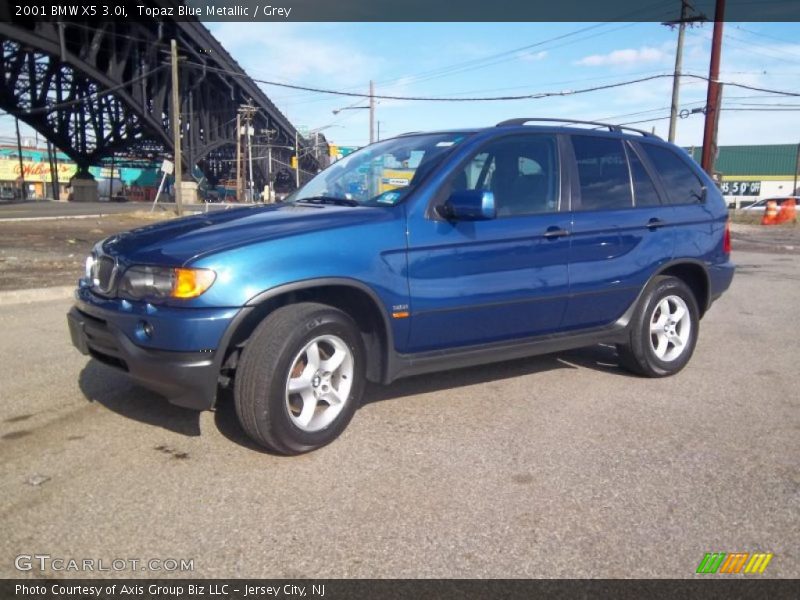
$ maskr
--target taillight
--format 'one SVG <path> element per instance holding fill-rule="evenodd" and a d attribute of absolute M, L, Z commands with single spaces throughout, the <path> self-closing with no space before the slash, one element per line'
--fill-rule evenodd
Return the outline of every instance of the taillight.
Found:
<path fill-rule="evenodd" d="M 723 239 L 723 252 L 726 254 L 730 254 L 731 250 L 731 241 L 730 224 L 730 220 L 727 220 L 725 226 L 724 234 Z"/>

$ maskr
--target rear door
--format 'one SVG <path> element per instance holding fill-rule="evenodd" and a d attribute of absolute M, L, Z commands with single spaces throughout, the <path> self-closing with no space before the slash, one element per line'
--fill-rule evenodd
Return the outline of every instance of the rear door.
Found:
<path fill-rule="evenodd" d="M 409 348 L 413 352 L 448 347 L 481 344 L 556 331 L 560 327 L 568 291 L 569 214 L 563 200 L 559 140 L 554 134 L 525 134 L 507 135 L 489 142 L 456 167 L 437 192 L 432 204 L 443 203 L 454 189 L 481 189 L 493 192 L 497 209 L 497 218 L 485 221 L 445 221 L 430 208 L 425 216 L 409 220 L 409 280 L 412 318 Z"/>
<path fill-rule="evenodd" d="M 707 259 L 721 250 L 721 242 L 725 225 L 725 217 L 714 219 L 705 201 L 704 184 L 694 169 L 700 169 L 687 154 L 676 148 L 664 145 L 651 143 L 643 140 L 639 145 L 655 171 L 664 191 L 666 202 L 670 205 L 671 213 L 670 219 L 674 228 L 676 258 Z"/>
<path fill-rule="evenodd" d="M 572 241 L 569 266 L 570 298 L 564 320 L 564 329 L 588 328 L 612 323 L 629 307 L 653 272 L 672 258 L 674 239 L 667 206 L 663 205 L 660 193 L 650 171 L 632 145 L 622 137 L 587 134 L 571 135 L 573 153 L 573 190 Z"/>

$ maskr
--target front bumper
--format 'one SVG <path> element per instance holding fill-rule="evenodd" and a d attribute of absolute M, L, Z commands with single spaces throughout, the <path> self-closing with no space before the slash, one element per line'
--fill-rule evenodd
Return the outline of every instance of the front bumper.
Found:
<path fill-rule="evenodd" d="M 198 410 L 209 410 L 215 403 L 221 364 L 226 344 L 222 344 L 215 350 L 183 352 L 149 349 L 134 344 L 122 330 L 116 326 L 99 311 L 92 309 L 92 314 L 75 306 L 68 312 L 67 317 L 72 343 L 82 353 L 90 356 L 103 363 L 123 371 L 139 384 L 164 396 L 175 405 Z"/>

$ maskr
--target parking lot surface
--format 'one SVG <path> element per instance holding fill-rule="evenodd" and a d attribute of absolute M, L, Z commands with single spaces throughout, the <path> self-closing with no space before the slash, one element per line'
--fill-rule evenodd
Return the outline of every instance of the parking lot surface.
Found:
<path fill-rule="evenodd" d="M 773 552 L 775 556 L 763 576 L 800 577 L 800 405 L 796 308 L 800 299 L 800 261 L 793 255 L 735 252 L 739 269 L 731 288 L 703 319 L 696 355 L 684 371 L 669 379 L 651 380 L 631 376 L 617 368 L 614 348 L 602 346 L 398 381 L 390 387 L 370 386 L 365 403 L 341 438 L 321 451 L 291 459 L 267 454 L 250 444 L 238 425 L 231 401 L 223 402 L 215 412 L 197 413 L 181 409 L 128 382 L 124 376 L 78 354 L 70 345 L 65 320 L 69 300 L 0 306 L 3 401 L 0 416 L 0 521 L 0 577 L 42 576 L 38 570 L 18 572 L 13 565 L 16 555 L 43 553 L 68 559 L 193 559 L 194 571 L 179 576 L 224 577 L 692 577 L 705 552 Z M 59 577 L 99 576 L 103 573 L 59 572 Z M 118 575 L 165 576 L 164 572 L 122 572 Z"/>

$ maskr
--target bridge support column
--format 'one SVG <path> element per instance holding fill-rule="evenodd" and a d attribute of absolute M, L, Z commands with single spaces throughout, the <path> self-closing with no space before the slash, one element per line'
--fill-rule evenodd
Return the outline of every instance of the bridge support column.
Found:
<path fill-rule="evenodd" d="M 187 181 L 183 180 L 180 185 L 181 195 L 181 200 L 183 204 L 195 204 L 199 202 L 198 191 L 198 184 L 194 181 Z"/>
<path fill-rule="evenodd" d="M 74 202 L 97 202 L 99 199 L 98 184 L 86 167 L 79 167 L 78 171 L 69 183 L 72 189 L 71 200 Z"/>

